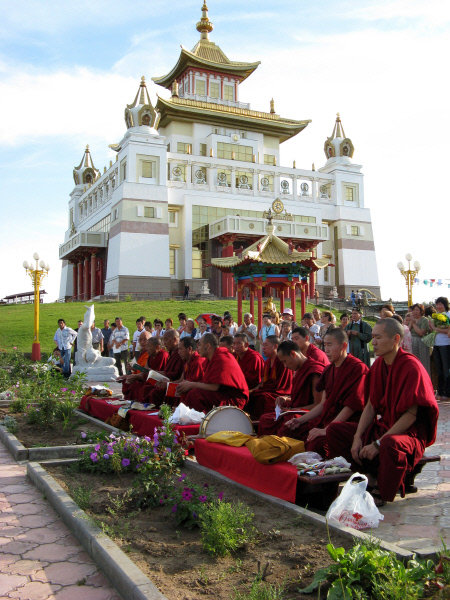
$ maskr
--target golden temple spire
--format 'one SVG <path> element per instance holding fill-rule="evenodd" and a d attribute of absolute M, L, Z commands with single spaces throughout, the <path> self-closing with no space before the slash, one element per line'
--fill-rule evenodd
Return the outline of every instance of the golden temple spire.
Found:
<path fill-rule="evenodd" d="M 141 104 L 141 105 L 146 103 L 145 92 L 147 91 L 146 86 L 145 80 L 145 76 L 142 76 L 141 78 L 140 89 L 140 95 L 139 104 Z"/>
<path fill-rule="evenodd" d="M 339 112 L 338 112 L 336 116 L 336 120 L 333 132 L 331 138 L 333 139 L 338 137 L 341 138 L 346 138 L 343 128 Z"/>
<path fill-rule="evenodd" d="M 209 40 L 209 34 L 213 29 L 213 23 L 209 20 L 208 15 L 208 8 L 205 0 L 204 0 L 202 8 L 202 15 L 201 20 L 197 23 L 196 28 L 201 34 L 200 39 Z"/>

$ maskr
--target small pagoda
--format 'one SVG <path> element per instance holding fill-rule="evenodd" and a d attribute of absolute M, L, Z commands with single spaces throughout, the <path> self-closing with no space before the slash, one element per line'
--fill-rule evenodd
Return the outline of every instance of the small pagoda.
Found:
<path fill-rule="evenodd" d="M 269 209 L 267 214 L 268 222 L 266 226 L 266 235 L 256 241 L 248 247 L 237 252 L 229 257 L 215 258 L 211 260 L 212 265 L 224 272 L 232 273 L 236 284 L 238 305 L 238 324 L 242 325 L 242 305 L 244 288 L 248 288 L 250 296 L 250 313 L 254 315 L 255 294 L 256 295 L 258 312 L 257 321 L 258 331 L 262 328 L 263 305 L 262 289 L 266 287 L 277 289 L 280 300 L 280 313 L 284 312 L 286 299 L 290 299 L 294 320 L 296 320 L 296 290 L 300 287 L 301 295 L 301 310 L 303 315 L 306 309 L 306 288 L 310 274 L 329 265 L 329 259 L 313 258 L 312 252 L 308 251 L 299 252 L 281 239 L 274 233 L 275 227 L 272 223 L 273 215 Z"/>

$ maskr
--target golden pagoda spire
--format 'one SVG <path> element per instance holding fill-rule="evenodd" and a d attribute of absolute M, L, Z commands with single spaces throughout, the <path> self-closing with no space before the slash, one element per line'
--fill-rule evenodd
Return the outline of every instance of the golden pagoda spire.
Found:
<path fill-rule="evenodd" d="M 145 92 L 147 91 L 146 86 L 145 80 L 145 76 L 142 76 L 141 78 L 140 89 L 140 95 L 139 104 L 143 105 L 144 104 L 146 103 Z"/>
<path fill-rule="evenodd" d="M 84 165 L 85 167 L 89 167 L 90 165 L 90 157 L 89 144 L 86 145 L 84 160 Z"/>
<path fill-rule="evenodd" d="M 209 20 L 208 15 L 208 8 L 205 0 L 204 0 L 202 8 L 202 15 L 201 20 L 197 23 L 196 28 L 201 34 L 200 39 L 209 40 L 209 34 L 213 29 L 213 23 Z"/>
<path fill-rule="evenodd" d="M 342 123 L 340 118 L 340 114 L 339 111 L 336 115 L 336 120 L 333 132 L 331 137 L 333 139 L 337 137 L 341 138 L 345 138 L 346 137 L 343 129 Z"/>

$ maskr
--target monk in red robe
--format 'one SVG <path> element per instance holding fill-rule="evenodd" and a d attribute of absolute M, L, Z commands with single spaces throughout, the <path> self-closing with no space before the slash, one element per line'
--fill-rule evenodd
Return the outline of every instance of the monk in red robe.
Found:
<path fill-rule="evenodd" d="M 280 342 L 278 336 L 270 335 L 264 341 L 262 347 L 263 354 L 267 357 L 265 361 L 262 381 L 256 388 L 251 391 L 249 401 L 245 409 L 250 415 L 252 419 L 259 420 L 262 414 L 267 413 L 272 413 L 275 409 L 275 401 L 278 396 L 287 395 L 291 394 L 292 380 L 292 372 L 284 366 L 277 356 L 277 350 Z"/>
<path fill-rule="evenodd" d="M 134 400 L 140 400 L 146 379 L 150 370 L 161 370 L 165 365 L 168 358 L 168 354 L 162 347 L 160 339 L 149 337 L 145 343 L 145 353 L 141 354 L 137 362 L 140 366 L 145 367 L 143 371 L 139 370 L 129 375 L 119 377 L 116 381 L 122 381 L 122 389 L 125 399 Z M 142 358 L 147 356 L 146 362 L 142 365 Z M 140 341 L 141 347 L 144 348 L 142 342 Z"/>
<path fill-rule="evenodd" d="M 323 393 L 321 402 L 307 413 L 300 417 L 287 421 L 280 431 L 279 435 L 304 440 L 306 451 L 315 451 L 323 457 L 327 456 L 326 432 L 330 424 L 334 422 L 358 421 L 364 406 L 364 391 L 365 379 L 368 369 L 364 363 L 347 353 L 348 338 L 346 332 L 340 329 L 328 330 L 324 340 L 325 351 L 331 363 L 325 368 L 317 385 L 317 390 Z"/>
<path fill-rule="evenodd" d="M 327 356 L 325 352 L 317 347 L 316 345 L 310 342 L 310 338 L 308 330 L 304 327 L 296 327 L 292 332 L 291 336 L 291 340 L 296 343 L 300 350 L 302 354 L 326 366 L 330 364 Z"/>
<path fill-rule="evenodd" d="M 247 335 L 242 333 L 239 333 L 234 336 L 233 345 L 235 356 L 245 378 L 250 392 L 258 386 L 262 380 L 264 368 L 264 360 L 261 355 L 261 354 L 250 348 Z"/>
<path fill-rule="evenodd" d="M 206 359 L 200 356 L 196 349 L 197 345 L 195 341 L 192 337 L 185 337 L 180 340 L 178 347 L 178 352 L 184 364 L 183 371 L 181 377 L 172 383 L 178 384 L 184 381 L 202 381 L 205 367 Z M 184 396 L 180 394 L 179 395 L 178 386 L 176 390 L 177 395 L 176 397 L 166 393 L 165 403 L 176 405 L 179 401 L 184 402 Z"/>
<path fill-rule="evenodd" d="M 165 376 L 171 381 L 177 381 L 181 376 L 184 365 L 182 360 L 178 351 L 179 339 L 179 334 L 177 330 L 169 329 L 163 334 L 162 342 L 169 354 L 167 362 L 164 368 L 158 372 Z M 166 393 L 167 382 L 157 382 L 156 384 L 146 383 L 143 390 L 142 397 L 142 402 L 153 404 L 158 407 L 164 402 Z"/>
<path fill-rule="evenodd" d="M 184 403 L 189 407 L 201 412 L 207 413 L 213 408 L 217 406 L 232 405 L 242 409 L 248 400 L 248 388 L 245 378 L 234 357 L 227 349 L 218 347 L 217 337 L 213 334 L 207 333 L 199 340 L 198 349 L 200 356 L 205 357 L 207 361 L 202 381 L 197 382 L 185 381 L 178 384 L 180 393 L 185 394 Z"/>
<path fill-rule="evenodd" d="M 261 415 L 258 431 L 258 435 L 278 435 L 285 423 L 295 417 L 301 416 L 301 412 L 295 415 L 295 409 L 301 409 L 305 411 L 311 410 L 322 401 L 322 392 L 315 389 L 325 368 L 324 365 L 304 355 L 294 341 L 289 340 L 281 343 L 277 352 L 278 358 L 286 367 L 294 372 L 291 396 L 281 396 L 276 399 L 276 404 L 283 412 L 277 419 L 275 412 L 268 413 Z"/>
<path fill-rule="evenodd" d="M 368 473 L 372 484 L 378 483 L 374 494 L 379 497 L 379 504 L 385 501 L 393 501 L 397 492 L 405 496 L 405 481 L 423 455 L 425 448 L 435 442 L 439 411 L 430 377 L 418 359 L 400 348 L 404 332 L 403 327 L 395 319 L 387 318 L 378 322 L 372 330 L 372 342 L 377 358 L 371 368 L 366 383 L 367 403 L 359 423 L 335 423 L 326 430 L 330 456 L 342 455 L 352 462 L 352 468 Z"/>

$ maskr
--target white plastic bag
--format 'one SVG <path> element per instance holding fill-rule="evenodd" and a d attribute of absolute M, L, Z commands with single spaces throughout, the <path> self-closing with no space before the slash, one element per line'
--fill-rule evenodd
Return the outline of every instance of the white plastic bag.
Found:
<path fill-rule="evenodd" d="M 340 495 L 334 501 L 330 506 L 326 515 L 327 520 L 331 523 L 336 523 L 360 530 L 362 529 L 378 527 L 379 521 L 385 519 L 376 506 L 373 497 L 366 491 L 368 481 L 366 476 L 356 472 L 345 484 Z M 363 481 L 354 481 L 358 478 Z"/>
<path fill-rule="evenodd" d="M 187 407 L 184 403 L 180 403 L 176 408 L 173 414 L 169 419 L 171 423 L 184 425 L 201 423 L 205 416 L 204 412 L 199 412 L 193 409 Z"/>

